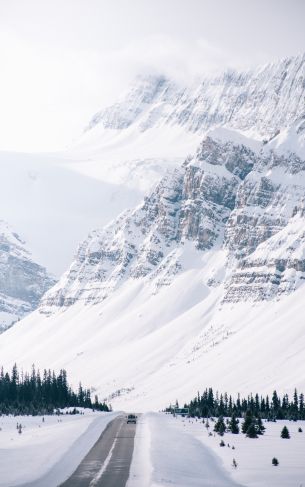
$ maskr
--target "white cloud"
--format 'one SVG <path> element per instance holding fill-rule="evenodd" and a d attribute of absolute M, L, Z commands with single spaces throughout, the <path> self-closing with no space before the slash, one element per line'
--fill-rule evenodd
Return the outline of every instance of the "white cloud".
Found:
<path fill-rule="evenodd" d="M 186 84 L 195 77 L 216 71 L 225 66 L 247 66 L 295 53 L 303 48 L 305 32 L 303 26 L 304 2 L 279 0 L 247 2 L 243 0 L 144 0 L 89 0 L 44 0 L 12 0 L 8 2 L 0 0 L 0 64 L 1 68 L 0 85 L 0 149 L 26 150 L 30 151 L 57 149 L 67 144 L 79 134 L 93 114 L 106 104 L 112 103 L 115 98 L 138 73 L 161 73 Z"/>
<path fill-rule="evenodd" d="M 186 81 L 200 75 L 210 74 L 232 63 L 232 56 L 229 57 L 228 53 L 213 46 L 202 38 L 194 41 L 181 40 L 172 38 L 164 35 L 157 35 L 144 37 L 140 43 L 133 41 L 121 49 L 111 53 L 112 59 L 115 59 L 115 63 L 121 65 L 125 73 L 133 74 L 141 72 L 147 73 L 156 72 L 180 80 Z M 230 63 L 227 62 L 230 57 Z"/>
<path fill-rule="evenodd" d="M 201 74 L 213 71 L 224 65 L 226 58 L 223 52 L 211 46 L 201 38 L 195 42 L 183 42 L 164 35 L 146 36 L 141 43 L 133 41 L 121 48 L 100 52 L 94 49 L 82 49 L 76 50 L 56 45 L 42 46 L 23 41 L 10 32 L 2 32 L 0 36 L 0 63 L 2 70 L 0 81 L 0 104 L 1 108 L 0 127 L 2 135 L 2 149 L 32 151 L 59 149 L 67 144 L 80 133 L 92 115 L 104 105 L 112 102 L 119 93 L 124 90 L 137 74 L 159 73 L 185 83 Z"/>

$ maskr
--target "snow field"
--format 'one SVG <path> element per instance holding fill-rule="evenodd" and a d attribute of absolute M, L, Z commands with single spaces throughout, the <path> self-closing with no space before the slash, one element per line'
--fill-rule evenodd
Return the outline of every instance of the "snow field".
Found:
<path fill-rule="evenodd" d="M 30 482 L 32 486 L 54 487 L 58 485 L 70 476 L 87 453 L 97 440 L 107 425 L 119 413 L 111 413 L 93 412 L 89 410 L 83 410 L 84 414 L 72 415 L 44 416 L 44 422 L 41 416 L 0 416 L 0 487 L 11 487 L 21 485 L 26 485 Z M 17 433 L 17 423 L 22 424 L 22 434 Z"/>
<path fill-rule="evenodd" d="M 275 422 L 264 422 L 266 429 L 265 434 L 256 439 L 246 438 L 244 434 L 233 435 L 232 433 L 225 433 L 223 437 L 213 432 L 214 423 L 210 421 L 210 429 L 206 428 L 201 420 L 167 417 L 167 422 L 178 432 L 185 433 L 198 440 L 220 458 L 223 466 L 226 470 L 238 484 L 248 487 L 300 487 L 305 485 L 305 464 L 304 460 L 305 438 L 305 421 L 294 422 L 286 420 L 282 420 Z M 291 438 L 286 440 L 280 437 L 281 430 L 285 424 L 288 428 Z M 276 468 L 272 464 L 272 457 L 279 459 L 279 464 Z M 225 443 L 226 447 L 220 447 L 221 438 Z M 235 469 L 232 464 L 234 458 L 238 465 Z M 297 432 L 300 426 L 304 432 Z M 209 437 L 209 431 L 213 433 Z"/>
<path fill-rule="evenodd" d="M 239 487 L 237 483 L 230 477 L 230 473 L 225 470 L 220 459 L 212 450 L 197 438 L 195 434 L 184 427 L 182 423 L 173 420 L 171 416 L 155 413 L 147 413 L 140 416 L 138 421 L 134 453 L 127 487 L 181 487 Z"/>
<path fill-rule="evenodd" d="M 264 435 L 256 439 L 247 438 L 241 433 L 237 435 L 226 433 L 221 437 L 213 432 L 214 423 L 210 420 L 210 429 L 206 428 L 202 421 L 157 413 L 147 413 L 140 416 L 135 440 L 135 448 L 127 487 L 165 487 L 169 485 L 177 487 L 228 487 L 233 486 L 256 487 L 303 487 L 305 483 L 305 464 L 304 459 L 305 437 L 305 421 L 292 422 L 284 420 L 273 423 L 265 423 L 266 430 Z M 291 436 L 289 440 L 282 439 L 279 434 L 285 424 L 288 428 Z M 279 460 L 279 464 L 276 468 L 271 464 L 273 456 Z M 225 441 L 226 447 L 220 447 L 221 438 Z M 232 466 L 233 458 L 237 461 L 237 469 Z M 302 433 L 297 432 L 299 427 L 303 429 Z M 212 437 L 208 432 L 212 430 Z"/>

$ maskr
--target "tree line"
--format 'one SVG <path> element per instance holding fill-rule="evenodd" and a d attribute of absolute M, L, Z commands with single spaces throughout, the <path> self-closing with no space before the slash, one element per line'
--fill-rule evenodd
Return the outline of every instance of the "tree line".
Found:
<path fill-rule="evenodd" d="M 83 388 L 81 382 L 75 392 L 68 383 L 67 372 L 63 368 L 57 375 L 54 371 L 48 370 L 44 370 L 42 374 L 32 366 L 31 372 L 19 372 L 16 363 L 12 369 L 11 373 L 4 371 L 3 366 L 0 371 L 0 414 L 9 414 L 20 415 L 24 414 L 37 415 L 54 414 L 55 411 L 66 407 L 81 407 L 94 409 L 102 411 L 109 411 L 108 405 L 104 402 L 100 403 L 97 395 L 92 401 L 90 390 Z"/>
<path fill-rule="evenodd" d="M 258 417 L 272 421 L 277 419 L 300 420 L 305 419 L 304 393 L 298 394 L 296 388 L 291 399 L 287 393 L 281 396 L 275 390 L 271 396 L 262 396 L 258 394 L 241 397 L 239 393 L 236 399 L 226 393 L 223 394 L 215 393 L 212 388 L 207 388 L 202 394 L 198 393 L 196 397 L 183 407 L 189 408 L 189 415 L 193 417 L 217 417 L 221 416 L 226 417 L 244 417 L 248 411 L 255 417 Z M 175 405 L 178 406 L 178 401 Z"/>

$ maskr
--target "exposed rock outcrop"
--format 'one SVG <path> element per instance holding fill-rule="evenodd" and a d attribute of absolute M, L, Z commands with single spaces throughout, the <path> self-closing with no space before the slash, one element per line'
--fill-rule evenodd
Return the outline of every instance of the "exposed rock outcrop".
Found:
<path fill-rule="evenodd" d="M 55 284 L 55 279 L 49 276 L 45 268 L 36 263 L 31 259 L 30 254 L 25 247 L 25 242 L 15 233 L 11 229 L 5 222 L 0 221 L 0 332 L 4 330 L 33 310 L 37 308 L 39 302 L 41 297 L 51 286 Z"/>

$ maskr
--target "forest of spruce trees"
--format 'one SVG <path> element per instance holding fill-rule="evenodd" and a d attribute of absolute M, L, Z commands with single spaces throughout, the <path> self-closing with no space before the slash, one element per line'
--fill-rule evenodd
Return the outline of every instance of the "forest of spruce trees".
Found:
<path fill-rule="evenodd" d="M 202 395 L 198 392 L 197 396 L 189 404 L 185 404 L 184 408 L 189 408 L 189 415 L 193 417 L 217 417 L 221 416 L 226 417 L 244 417 L 248 411 L 254 416 L 269 420 L 283 419 L 294 420 L 305 419 L 304 393 L 298 394 L 296 388 L 291 400 L 287 393 L 281 397 L 275 390 L 270 398 L 268 395 L 264 397 L 257 394 L 253 395 L 251 394 L 247 397 L 242 399 L 239 393 L 236 399 L 226 393 L 222 394 L 214 393 L 213 388 L 205 389 Z"/>
<path fill-rule="evenodd" d="M 68 382 L 66 370 L 62 370 L 56 375 L 54 371 L 48 370 L 44 370 L 41 376 L 39 369 L 37 371 L 33 365 L 31 373 L 23 372 L 19 372 L 15 364 L 11 373 L 5 372 L 2 367 L 0 373 L 0 414 L 28 415 L 53 414 L 61 408 L 72 407 L 81 407 L 94 409 L 102 411 L 109 411 L 108 406 L 104 403 L 100 403 L 96 395 L 92 402 L 90 389 L 84 389 L 80 383 L 77 392 L 73 391 Z"/>

